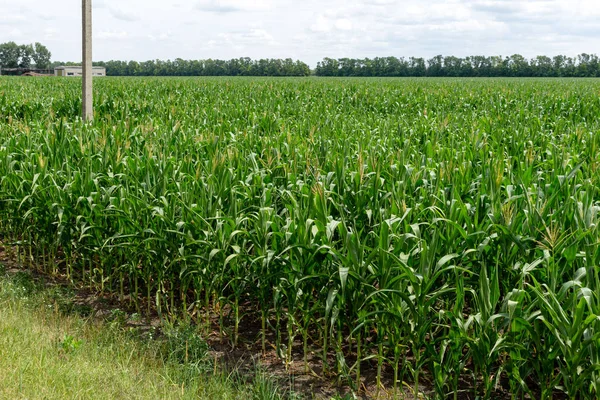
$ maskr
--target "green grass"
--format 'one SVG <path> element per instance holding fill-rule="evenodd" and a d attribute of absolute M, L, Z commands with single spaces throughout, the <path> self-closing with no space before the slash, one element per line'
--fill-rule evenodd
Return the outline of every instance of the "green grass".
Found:
<path fill-rule="evenodd" d="M 236 348 L 247 323 L 262 327 L 258 340 L 267 350 L 273 347 L 286 363 L 301 363 L 307 371 L 319 364 L 322 375 L 359 391 L 363 385 L 380 386 L 391 376 L 391 387 L 410 387 L 418 398 L 424 383 L 440 398 L 456 398 L 461 394 L 487 399 L 511 394 L 516 398 L 597 398 L 600 382 L 600 220 L 600 80 L 539 79 L 105 79 L 96 81 L 95 121 L 87 126 L 80 121 L 78 80 L 2 78 L 0 82 L 0 236 L 18 249 L 16 257 L 24 264 L 51 274 L 59 273 L 94 290 L 119 296 L 144 315 L 156 312 L 167 321 L 191 320 L 200 330 L 216 317 L 224 339 Z M 366 369 L 378 371 L 367 383 Z"/>
<path fill-rule="evenodd" d="M 190 354 L 193 354 L 194 342 L 189 340 L 192 335 L 184 330 L 173 329 L 160 341 L 135 339 L 118 324 L 83 317 L 73 312 L 65 313 L 65 306 L 71 302 L 70 297 L 56 287 L 42 288 L 26 273 L 10 276 L 0 276 L 0 398 L 7 399 L 251 399 L 281 399 L 281 391 L 274 381 L 258 371 L 252 385 L 241 384 L 230 376 L 220 373 L 213 375 L 209 361 L 202 355 L 186 363 L 178 357 L 182 345 L 173 332 L 178 331 L 178 338 L 185 337 Z M 198 342 L 197 347 L 205 348 L 206 344 Z"/>

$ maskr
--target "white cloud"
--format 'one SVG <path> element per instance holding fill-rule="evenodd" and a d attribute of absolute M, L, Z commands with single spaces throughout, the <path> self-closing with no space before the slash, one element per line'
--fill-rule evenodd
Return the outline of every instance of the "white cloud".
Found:
<path fill-rule="evenodd" d="M 197 0 L 195 6 L 196 10 L 214 13 L 226 13 L 248 11 L 254 11 L 267 10 L 273 6 L 270 0 Z"/>
<path fill-rule="evenodd" d="M 415 0 L 177 0 L 169 2 L 154 0 L 94 0 L 94 34 L 98 40 L 94 47 L 95 59 L 173 59 L 179 57 L 188 59 L 250 57 L 301 58 L 313 66 L 324 57 L 420 56 L 428 58 L 438 54 L 464 56 L 472 54 L 505 55 L 520 53 L 527 57 L 543 54 L 552 55 L 562 53 L 571 56 L 584 52 L 597 52 L 597 38 L 600 34 L 600 8 L 596 0 L 431 0 L 427 2 Z M 80 56 L 80 10 L 78 6 L 60 7 L 46 1 L 32 0 L 19 4 L 13 0 L 0 0 L 0 39 L 24 42 L 44 41 L 58 60 L 77 60 Z"/>
<path fill-rule="evenodd" d="M 226 2 L 215 0 L 200 0 L 196 5 L 196 10 L 218 13 L 227 13 L 232 12 L 241 11 L 241 8 L 233 4 Z"/>
<path fill-rule="evenodd" d="M 44 30 L 44 40 L 51 40 L 55 38 L 57 33 L 58 33 L 58 30 L 54 28 L 48 28 Z"/>
<path fill-rule="evenodd" d="M 336 29 L 344 31 L 348 31 L 352 29 L 353 28 L 353 24 L 351 20 L 344 18 L 340 18 L 342 19 L 338 19 L 335 21 L 335 25 Z"/>
<path fill-rule="evenodd" d="M 118 7 L 109 7 L 109 10 L 112 16 L 117 19 L 130 22 L 138 20 L 139 18 L 135 13 L 127 10 L 124 10 Z"/>
<path fill-rule="evenodd" d="M 165 41 L 170 39 L 171 37 L 171 32 L 169 31 L 165 32 L 162 32 L 155 35 L 156 34 L 152 34 L 148 35 L 148 38 L 153 41 Z"/>
<path fill-rule="evenodd" d="M 328 32 L 335 29 L 341 31 L 349 31 L 353 29 L 353 23 L 351 19 L 347 18 L 330 18 L 320 13 L 317 17 L 315 22 L 309 27 L 312 32 Z"/>
<path fill-rule="evenodd" d="M 17 28 L 12 28 L 8 33 L 9 37 L 20 38 L 24 36 L 24 32 Z"/>
<path fill-rule="evenodd" d="M 0 15 L 0 25 L 13 25 L 24 24 L 27 20 L 27 19 L 24 15 L 14 14 L 2 14 L 4 15 Z"/>
<path fill-rule="evenodd" d="M 124 39 L 128 37 L 129 36 L 128 32 L 124 31 L 101 31 L 95 36 L 99 39 Z"/>
<path fill-rule="evenodd" d="M 322 15 L 318 15 L 315 22 L 311 25 L 310 29 L 314 32 L 327 32 L 331 30 L 332 26 L 331 21 L 329 21 L 326 17 Z"/>

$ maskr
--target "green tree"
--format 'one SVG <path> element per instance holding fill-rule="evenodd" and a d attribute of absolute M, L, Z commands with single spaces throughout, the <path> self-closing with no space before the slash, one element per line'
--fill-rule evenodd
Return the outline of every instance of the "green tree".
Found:
<path fill-rule="evenodd" d="M 387 76 L 408 76 L 408 66 L 406 61 L 402 58 L 399 59 L 395 57 L 388 57 L 385 59 L 386 63 L 385 72 Z"/>
<path fill-rule="evenodd" d="M 547 77 L 554 76 L 554 73 L 552 63 L 552 58 L 545 56 L 537 56 L 536 58 L 532 59 L 530 63 L 533 75 L 541 77 Z"/>
<path fill-rule="evenodd" d="M 18 67 L 28 69 L 26 68 L 31 68 L 32 60 L 33 57 L 35 53 L 34 48 L 32 45 L 23 45 L 19 46 L 19 58 Z"/>
<path fill-rule="evenodd" d="M 557 55 L 552 58 L 553 69 L 553 73 L 557 76 L 564 76 L 564 69 L 566 62 L 567 57 L 563 55 Z"/>
<path fill-rule="evenodd" d="M 530 70 L 528 61 L 523 56 L 518 54 L 515 54 L 509 57 L 509 68 L 511 76 L 521 77 L 530 76 Z"/>
<path fill-rule="evenodd" d="M 50 67 L 51 59 L 51 53 L 47 47 L 38 42 L 36 42 L 33 46 L 34 51 L 32 55 L 33 61 L 35 64 L 36 68 L 41 69 L 47 69 Z"/>
<path fill-rule="evenodd" d="M 352 76 L 356 76 L 356 65 L 357 63 L 355 59 L 347 58 L 342 58 L 338 60 L 340 69 L 339 70 L 339 74 L 342 76 L 348 77 Z"/>
<path fill-rule="evenodd" d="M 580 77 L 593 77 L 598 76 L 598 57 L 594 54 L 583 53 L 577 56 L 577 70 L 576 75 Z"/>
<path fill-rule="evenodd" d="M 422 58 L 409 57 L 411 58 L 409 60 L 410 76 L 416 76 L 420 77 L 425 76 L 427 71 L 426 69 L 425 60 Z"/>
<path fill-rule="evenodd" d="M 19 46 L 14 42 L 9 42 L 0 44 L 0 67 L 5 68 L 16 68 L 19 66 L 20 50 Z"/>
<path fill-rule="evenodd" d="M 458 77 L 456 76 L 461 76 L 462 65 L 464 61 L 462 58 L 452 56 L 444 57 L 444 68 L 445 72 L 444 75 L 449 76 Z"/>
<path fill-rule="evenodd" d="M 504 60 L 502 56 L 493 56 L 489 58 L 492 71 L 493 76 L 506 76 L 507 74 L 507 69 L 505 59 Z"/>
<path fill-rule="evenodd" d="M 471 61 L 471 57 L 467 57 L 462 61 L 460 71 L 460 76 L 465 77 L 470 77 L 474 75 L 473 66 Z"/>
<path fill-rule="evenodd" d="M 339 64 L 338 60 L 333 59 L 329 58 L 325 58 L 323 61 L 318 63 L 316 70 L 316 74 L 320 76 L 338 76 L 339 72 Z"/>
<path fill-rule="evenodd" d="M 430 76 L 444 76 L 443 60 L 443 56 L 441 55 L 437 55 L 427 61 L 428 68 L 427 69 L 427 75 Z"/>
<path fill-rule="evenodd" d="M 307 64 L 303 62 L 298 60 L 295 64 L 295 75 L 300 76 L 309 76 L 311 73 L 310 67 Z"/>

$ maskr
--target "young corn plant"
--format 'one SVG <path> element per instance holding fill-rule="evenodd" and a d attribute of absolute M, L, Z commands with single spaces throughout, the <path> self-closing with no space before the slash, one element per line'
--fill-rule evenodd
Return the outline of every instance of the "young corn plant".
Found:
<path fill-rule="evenodd" d="M 157 79 L 153 78 L 109 79 L 96 82 L 95 122 L 84 125 L 79 116 L 80 96 L 74 80 L 0 78 L 0 243 L 19 265 L 59 276 L 130 304 L 150 318 L 158 313 L 167 324 L 189 319 L 211 332 L 213 322 L 234 347 L 247 340 L 245 324 L 260 323 L 259 345 L 265 355 L 273 348 L 290 366 L 300 346 L 305 372 L 336 378 L 359 391 L 370 385 L 365 368 L 375 367 L 379 389 L 390 377 L 396 395 L 409 386 L 416 396 L 429 389 L 439 398 L 460 398 L 466 391 L 487 399 L 508 391 L 515 397 L 597 398 L 599 373 L 598 332 L 600 169 L 599 83 L 592 80 L 376 80 L 213 78 Z"/>

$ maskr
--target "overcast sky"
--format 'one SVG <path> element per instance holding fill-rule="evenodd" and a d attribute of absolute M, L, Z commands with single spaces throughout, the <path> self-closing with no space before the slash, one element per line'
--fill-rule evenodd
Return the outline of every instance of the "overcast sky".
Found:
<path fill-rule="evenodd" d="M 94 61 L 119 60 L 235 58 L 240 57 L 301 59 L 313 66 L 324 57 L 418 56 L 427 58 L 438 54 L 462 56 L 473 55 L 509 55 L 517 53 L 527 56 L 564 54 L 573 56 L 583 52 L 600 54 L 600 0 L 426 0 L 187 0 L 93 0 L 94 16 Z M 20 43 L 41 42 L 49 47 L 56 61 L 77 61 L 81 59 L 81 0 L 0 0 L 0 42 L 13 41 Z"/>

